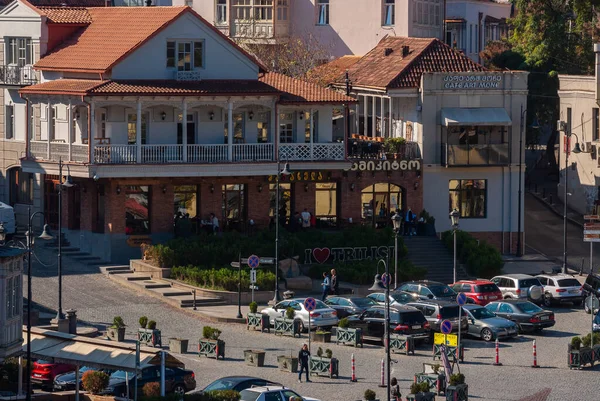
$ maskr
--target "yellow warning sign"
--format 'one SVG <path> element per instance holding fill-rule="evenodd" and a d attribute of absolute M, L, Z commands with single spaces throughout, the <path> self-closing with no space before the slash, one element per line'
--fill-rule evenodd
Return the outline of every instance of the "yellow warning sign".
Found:
<path fill-rule="evenodd" d="M 456 347 L 458 342 L 457 335 L 451 334 L 446 335 L 442 333 L 434 333 L 434 344 L 439 345 L 446 343 L 447 346 Z"/>

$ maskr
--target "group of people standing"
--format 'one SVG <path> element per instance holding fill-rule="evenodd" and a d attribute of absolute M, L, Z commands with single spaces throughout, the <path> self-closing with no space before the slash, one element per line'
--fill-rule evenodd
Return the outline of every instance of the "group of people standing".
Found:
<path fill-rule="evenodd" d="M 325 301 L 328 295 L 339 295 L 339 283 L 337 273 L 335 269 L 331 269 L 331 278 L 327 272 L 323 272 L 323 282 L 321 283 L 322 289 L 322 301 Z"/>

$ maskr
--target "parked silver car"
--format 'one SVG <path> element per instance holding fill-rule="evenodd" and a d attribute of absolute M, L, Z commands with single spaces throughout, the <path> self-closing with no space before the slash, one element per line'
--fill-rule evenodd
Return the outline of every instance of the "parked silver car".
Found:
<path fill-rule="evenodd" d="M 394 291 L 389 294 L 391 307 L 401 306 L 406 304 L 410 302 L 418 300 L 418 296 L 407 292 L 401 291 Z M 380 305 L 385 306 L 385 293 L 381 292 L 376 293 L 371 293 L 366 297 L 375 301 Z"/>
<path fill-rule="evenodd" d="M 505 275 L 497 276 L 492 278 L 491 281 L 495 283 L 502 293 L 504 299 L 524 299 L 529 300 L 534 303 L 541 304 L 544 298 L 544 289 L 538 278 L 524 274 L 507 274 Z"/>
<path fill-rule="evenodd" d="M 466 311 L 469 322 L 468 331 L 467 333 L 471 336 L 482 339 L 489 342 L 497 339 L 506 338 L 510 338 L 518 336 L 518 328 L 517 324 L 507 319 L 495 315 L 495 314 L 484 307 L 479 305 L 465 305 L 462 309 Z"/>
<path fill-rule="evenodd" d="M 299 326 L 301 331 L 304 331 L 308 329 L 309 321 L 309 312 L 305 309 L 303 304 L 306 298 L 297 298 L 293 299 L 282 301 L 271 307 L 265 308 L 260 313 L 269 315 L 269 320 L 271 325 L 274 325 L 274 319 L 276 318 L 285 317 L 286 308 L 290 307 L 293 308 L 295 312 L 294 319 L 299 321 Z M 310 313 L 310 322 L 311 328 L 334 326 L 338 323 L 337 311 L 319 300 L 316 300 L 316 309 Z"/>

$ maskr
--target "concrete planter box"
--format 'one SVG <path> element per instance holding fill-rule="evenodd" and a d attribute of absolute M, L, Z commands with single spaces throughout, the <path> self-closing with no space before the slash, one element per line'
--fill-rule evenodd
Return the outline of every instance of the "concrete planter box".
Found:
<path fill-rule="evenodd" d="M 414 341 L 413 337 L 409 335 L 408 336 L 396 334 L 390 334 L 390 351 L 394 353 L 403 353 L 407 355 L 410 353 L 415 354 L 415 350 Z"/>
<path fill-rule="evenodd" d="M 169 350 L 174 353 L 183 354 L 187 353 L 189 342 L 190 341 L 186 339 L 173 338 L 169 339 Z"/>
<path fill-rule="evenodd" d="M 410 401 L 435 401 L 435 393 L 431 392 L 425 392 L 427 393 L 420 392 L 422 393 L 412 394 L 412 393 L 407 395 L 407 400 Z"/>
<path fill-rule="evenodd" d="M 152 329 L 138 328 L 138 340 L 145 345 L 154 347 L 158 346 L 162 346 L 161 331 L 156 329 Z"/>
<path fill-rule="evenodd" d="M 169 278 L 171 270 L 170 268 L 161 268 L 153 265 L 143 260 L 130 260 L 130 269 L 136 272 L 142 272 L 150 274 L 151 278 L 156 279 L 160 279 Z"/>
<path fill-rule="evenodd" d="M 573 349 L 569 343 L 568 348 L 568 365 L 570 369 L 582 369 L 588 365 L 592 368 L 596 362 L 600 362 L 600 344 L 594 345 L 593 349 L 590 347 L 582 347 L 579 349 Z"/>
<path fill-rule="evenodd" d="M 298 358 L 289 356 L 288 356 L 281 355 L 277 357 L 278 366 L 279 370 L 293 373 L 297 373 L 298 369 Z"/>
<path fill-rule="evenodd" d="M 331 342 L 331 332 L 310 332 L 311 340 L 312 340 L 319 343 L 327 343 Z"/>
<path fill-rule="evenodd" d="M 109 327 L 107 330 L 107 336 L 110 340 L 122 342 L 125 338 L 125 327 L 117 328 Z"/>
<path fill-rule="evenodd" d="M 296 336 L 301 337 L 300 329 L 299 328 L 299 324 L 296 320 L 283 318 L 275 318 L 274 321 L 275 334 L 283 335 L 287 335 L 295 337 Z"/>
<path fill-rule="evenodd" d="M 270 332 L 270 327 L 269 316 L 265 314 L 257 313 L 248 313 L 247 318 L 247 327 L 248 331 L 251 328 L 255 330 L 260 330 L 261 332 L 266 331 Z"/>
<path fill-rule="evenodd" d="M 220 356 L 223 360 L 225 357 L 225 343 L 223 340 L 219 340 L 199 339 L 198 350 L 199 356 L 213 357 L 217 360 Z"/>
<path fill-rule="evenodd" d="M 338 370 L 339 362 L 336 358 L 312 357 L 309 358 L 309 371 L 311 375 L 324 375 L 333 378 L 334 374 L 338 379 L 339 375 Z"/>
<path fill-rule="evenodd" d="M 244 350 L 244 355 L 245 363 L 250 366 L 259 367 L 263 367 L 266 353 L 264 350 Z"/>
<path fill-rule="evenodd" d="M 447 387 L 445 395 L 446 397 L 446 401 L 468 401 L 468 384 L 458 384 L 456 385 L 451 385 Z"/>
<path fill-rule="evenodd" d="M 460 360 L 461 364 L 464 360 L 464 347 L 461 343 L 459 347 L 446 346 L 446 353 L 451 364 L 452 363 L 456 363 L 457 360 Z M 441 359 L 441 346 L 437 344 L 433 344 L 433 359 Z"/>
<path fill-rule="evenodd" d="M 336 344 L 352 345 L 352 346 L 356 347 L 359 345 L 363 348 L 362 330 L 359 328 L 344 328 L 336 327 Z"/>

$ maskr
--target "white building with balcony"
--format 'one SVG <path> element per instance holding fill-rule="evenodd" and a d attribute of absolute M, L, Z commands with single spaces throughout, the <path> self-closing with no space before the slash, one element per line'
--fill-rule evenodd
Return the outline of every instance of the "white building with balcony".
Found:
<path fill-rule="evenodd" d="M 5 246 L 0 246 L 0 358 L 0 364 L 6 358 L 21 353 L 23 340 L 22 334 L 23 322 L 23 250 L 16 248 L 12 248 Z"/>

